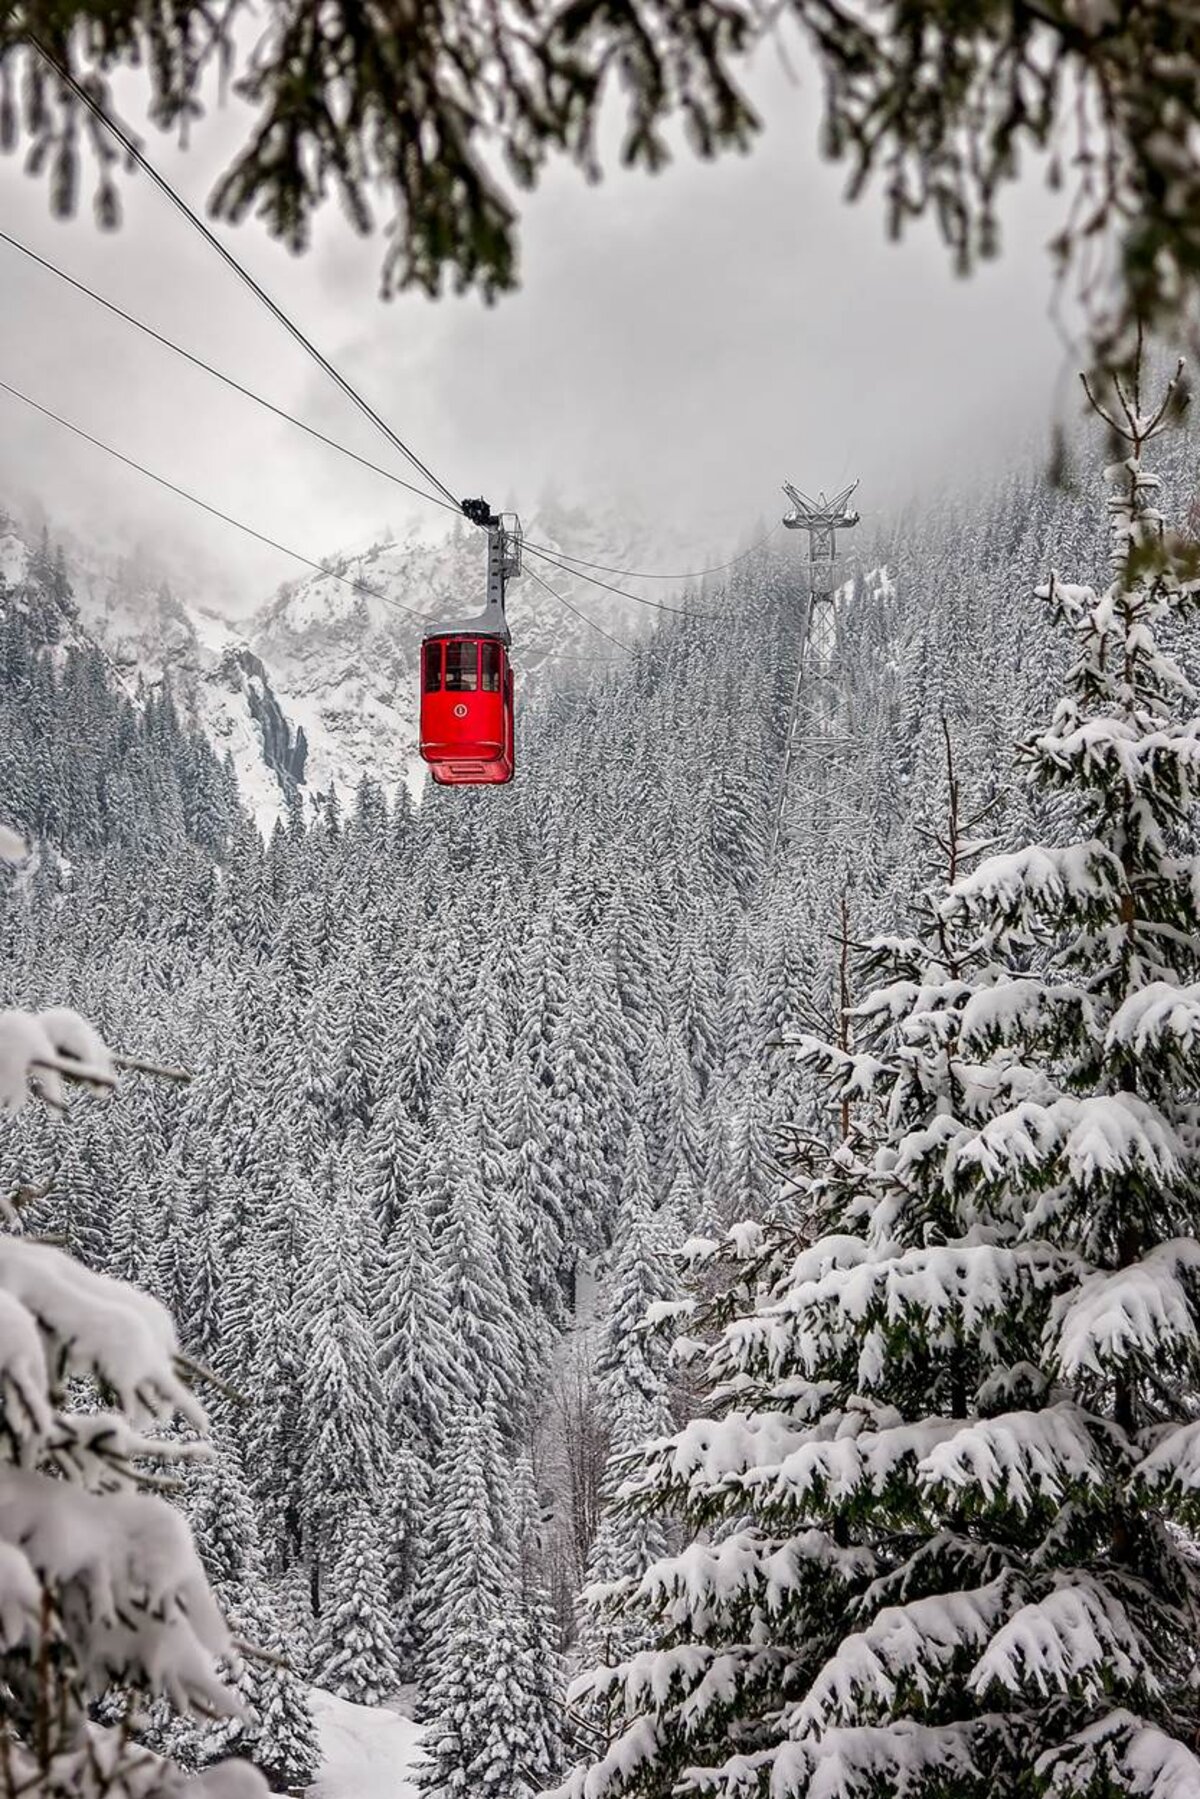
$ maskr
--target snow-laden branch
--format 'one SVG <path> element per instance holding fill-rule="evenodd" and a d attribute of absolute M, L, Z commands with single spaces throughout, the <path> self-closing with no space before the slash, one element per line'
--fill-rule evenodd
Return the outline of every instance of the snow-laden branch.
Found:
<path fill-rule="evenodd" d="M 636 1598 L 677 1627 L 684 1625 L 701 1636 L 727 1605 L 734 1603 L 776 1614 L 812 1587 L 814 1575 L 847 1582 L 874 1573 L 875 1558 L 866 1547 L 841 1548 L 829 1532 L 813 1529 L 780 1540 L 751 1531 L 737 1532 L 715 1544 L 695 1542 L 678 1555 L 657 1561 L 633 1586 Z"/>
<path fill-rule="evenodd" d="M 876 1793 L 915 1794 L 935 1780 L 945 1788 L 955 1780 L 968 1791 L 1008 1734 L 1004 1719 L 984 1717 L 949 1724 L 929 1725 L 907 1718 L 884 1724 L 827 1727 L 799 1742 L 784 1742 L 767 1759 L 771 1774 L 770 1792 L 782 1799 L 790 1795 L 805 1795 L 805 1799 L 867 1799 Z M 709 1784 L 690 1778 L 686 1783 L 694 1790 L 704 1790 Z"/>
<path fill-rule="evenodd" d="M 1200 1758 L 1182 1742 L 1122 1707 L 1108 1712 L 1066 1740 L 1045 1751 L 1035 1763 L 1034 1774 L 1045 1785 L 1046 1799 L 1072 1799 L 1080 1792 L 1100 1790 L 1115 1779 L 1132 1799 L 1192 1799 L 1200 1790 Z"/>
<path fill-rule="evenodd" d="M 230 1762 L 185 1783 L 179 1771 L 120 1731 L 107 1731 L 90 1720 L 88 1705 L 112 1685 L 209 1717 L 241 1718 L 244 1708 L 223 1669 L 238 1670 L 233 1640 L 209 1584 L 183 1514 L 140 1488 L 155 1481 L 145 1463 L 204 1454 L 197 1442 L 147 1434 L 156 1424 L 181 1423 L 202 1434 L 205 1414 L 179 1372 L 184 1365 L 171 1316 L 157 1301 L 35 1239 L 0 1230 L 0 1640 L 5 1706 L 0 1775 L 5 1791 L 156 1798 L 167 1791 L 213 1799 L 261 1799 L 266 1785 L 254 1768 Z M 32 1098 L 62 1111 L 67 1081 L 107 1093 L 116 1085 L 118 1061 L 89 1022 L 67 1007 L 0 1012 L 0 1111 L 16 1112 Z M 72 1409 L 73 1390 L 84 1381 L 103 1396 L 110 1409 Z M 4 832 L 0 858 L 20 847 Z M 12 1208 L 0 1199 L 0 1209 L 13 1224 Z"/>
<path fill-rule="evenodd" d="M 1083 1097 L 1063 1096 L 1048 1105 L 1026 1102 L 987 1121 L 978 1131 L 960 1134 L 946 1160 L 947 1185 L 976 1176 L 990 1183 L 1020 1187 L 1037 1184 L 1059 1173 L 1083 1191 L 1132 1175 L 1166 1184 L 1178 1178 L 1189 1157 L 1188 1147 L 1159 1109 L 1133 1093 L 1116 1093 Z"/>
<path fill-rule="evenodd" d="M 1106 1048 L 1125 1047 L 1143 1055 L 1153 1052 L 1170 1052 L 1181 1058 L 1200 1058 L 1200 985 L 1181 987 L 1157 980 L 1131 993 L 1112 1015 L 1105 1033 Z"/>
<path fill-rule="evenodd" d="M 1063 1377 L 1069 1379 L 1085 1370 L 1102 1375 L 1137 1358 L 1146 1364 L 1164 1366 L 1195 1349 L 1198 1341 L 1195 1296 L 1200 1279 L 1200 1242 L 1189 1238 L 1160 1243 L 1135 1263 L 1113 1271 L 1097 1271 L 1054 1303 L 1046 1332 L 1046 1348 Z"/>
<path fill-rule="evenodd" d="M 55 1247 L 0 1234 L 0 1292 L 36 1323 L 40 1332 L 57 1346 L 66 1374 L 93 1375 L 116 1395 L 123 1409 L 134 1419 L 163 1418 L 177 1412 L 198 1428 L 203 1424 L 204 1411 L 176 1373 L 178 1342 L 171 1317 L 157 1301 L 108 1276 L 86 1268 Z M 14 1337 L 14 1361 L 9 1361 L 3 1330 L 4 1316 L 12 1320 L 12 1305 L 0 1314 L 0 1370 L 6 1380 L 17 1383 L 17 1361 L 22 1345 Z M 36 1408 L 34 1389 L 26 1382 L 15 1387 L 26 1407 Z"/>
<path fill-rule="evenodd" d="M 1118 901 L 1125 881 L 1119 860 L 1106 845 L 1095 839 L 1063 847 L 1031 845 L 1015 852 L 990 857 L 953 886 L 941 909 L 947 921 L 972 912 L 997 921 L 1029 922 L 1068 909 L 1074 915 L 1088 918 L 1106 916 Z"/>
<path fill-rule="evenodd" d="M 57 1111 L 64 1106 L 64 1080 L 72 1079 L 105 1091 L 115 1086 L 117 1075 L 113 1057 L 97 1032 L 77 1012 L 59 1006 L 35 1014 L 14 1009 L 0 1012 L 0 1111 L 18 1111 L 33 1093 Z"/>
<path fill-rule="evenodd" d="M 1048 1595 L 1019 1608 L 991 1638 L 971 1673 L 970 1686 L 981 1696 L 997 1685 L 1011 1692 L 1031 1687 L 1043 1696 L 1072 1690 L 1090 1704 L 1101 1698 L 1114 1681 L 1124 1688 L 1137 1687 L 1151 1696 L 1159 1691 L 1159 1681 L 1148 1659 L 1144 1635 L 1135 1628 L 1123 1603 L 1105 1582 L 1082 1571 L 1063 1578 L 1063 1584 Z"/>
<path fill-rule="evenodd" d="M 901 1422 L 882 1429 L 861 1428 L 856 1434 L 843 1434 L 827 1439 L 810 1434 L 776 1464 L 761 1463 L 742 1472 L 737 1484 L 764 1504 L 786 1504 L 799 1510 L 839 1506 L 869 1495 L 882 1498 L 899 1480 L 914 1481 L 918 1470 L 935 1446 L 955 1434 L 959 1427 L 956 1420 L 932 1417 L 912 1422 Z"/>
<path fill-rule="evenodd" d="M 1083 1412 L 1074 1402 L 1065 1400 L 1039 1411 L 1024 1410 L 977 1421 L 960 1429 L 927 1452 L 917 1471 L 923 1488 L 929 1494 L 941 1489 L 957 1493 L 973 1490 L 990 1502 L 1000 1497 L 1023 1512 L 1036 1503 L 1057 1503 L 1079 1490 L 1102 1492 L 1108 1482 L 1114 1444 L 1105 1442 L 1113 1433 L 1105 1421 Z"/>
<path fill-rule="evenodd" d="M 810 1732 L 822 1732 L 835 1723 L 872 1722 L 875 1711 L 892 1705 L 901 1689 L 927 1702 L 934 1694 L 942 1671 L 968 1648 L 982 1649 L 987 1645 L 1009 1606 L 1010 1579 L 1004 1576 L 974 1591 L 931 1596 L 882 1610 L 866 1629 L 847 1636 L 813 1680 L 803 1701 L 785 1709 L 783 1721 L 788 1735 L 801 1737 Z"/>

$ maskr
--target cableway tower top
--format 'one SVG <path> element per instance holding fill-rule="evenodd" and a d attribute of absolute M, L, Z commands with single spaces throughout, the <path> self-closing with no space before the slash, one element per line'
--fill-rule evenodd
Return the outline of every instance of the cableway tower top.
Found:
<path fill-rule="evenodd" d="M 793 510 L 784 515 L 783 523 L 788 529 L 826 530 L 849 529 L 861 522 L 859 513 L 849 508 L 848 503 L 859 484 L 856 480 L 831 498 L 827 498 L 822 490 L 814 500 L 788 482 L 783 483 L 783 490 L 793 502 Z"/>

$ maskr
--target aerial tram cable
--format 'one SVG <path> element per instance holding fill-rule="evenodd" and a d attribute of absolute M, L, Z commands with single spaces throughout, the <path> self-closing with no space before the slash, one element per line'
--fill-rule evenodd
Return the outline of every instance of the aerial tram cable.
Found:
<path fill-rule="evenodd" d="M 461 517 L 461 502 L 430 493 L 311 425 L 202 358 L 71 274 L 1 228 L 0 241 L 137 331 L 233 391 L 336 452 L 413 495 Z M 636 580 L 682 582 L 724 572 L 751 558 L 778 533 L 779 523 L 746 550 L 727 562 L 681 572 L 644 571 L 596 562 L 555 547 L 525 540 L 525 550 L 555 557 L 562 563 Z"/>
<path fill-rule="evenodd" d="M 581 579 L 644 607 L 694 620 L 717 620 L 728 619 L 735 616 L 728 612 L 714 612 L 676 606 L 637 595 L 586 572 L 572 568 L 553 554 L 526 544 L 525 547 L 530 553 L 576 579 Z"/>
<path fill-rule="evenodd" d="M 248 399 L 332 449 L 413 494 L 461 517 L 465 509 L 462 502 L 451 502 L 426 492 L 311 426 L 173 341 L 111 300 L 98 293 L 1 229 L 0 240 L 154 341 Z M 672 606 L 627 592 L 583 572 L 584 568 L 606 569 L 633 579 L 659 579 L 682 580 L 720 572 L 753 555 L 773 536 L 778 526 L 739 556 L 727 563 L 675 575 L 642 573 L 593 562 L 525 541 L 524 549 L 549 561 L 573 578 L 587 580 L 642 606 L 679 616 L 717 618 L 725 615 Z M 546 584 L 541 583 L 559 602 L 598 629 L 589 618 Z"/>
<path fill-rule="evenodd" d="M 676 573 L 654 572 L 627 569 L 588 560 L 559 549 L 525 540 L 525 549 L 535 554 L 539 553 L 558 558 L 561 562 L 637 580 L 687 581 L 726 571 L 749 559 L 771 541 L 781 527 L 782 520 L 743 552 L 726 562 L 693 570 Z"/>
<path fill-rule="evenodd" d="M 441 495 L 443 504 L 472 518 L 467 501 L 461 501 L 396 433 L 231 252 L 175 188 L 148 159 L 133 138 L 105 108 L 93 92 L 73 75 L 35 33 L 25 30 L 26 40 L 62 83 L 125 150 L 132 162 L 145 174 L 273 316 L 355 406 Z M 623 574 L 628 578 L 673 580 L 697 578 L 708 573 L 722 572 L 751 556 L 759 544 L 730 561 L 681 575 L 621 570 L 569 556 L 565 558 L 581 565 Z M 545 546 L 528 546 L 544 555 Z M 140 324 L 128 315 L 122 314 L 130 323 Z M 24 249 L 9 238 L 14 247 Z"/>
<path fill-rule="evenodd" d="M 405 605 L 387 594 L 341 574 L 326 565 L 284 544 L 216 507 L 185 488 L 158 474 L 34 399 L 6 381 L 0 380 L 0 389 L 146 478 L 266 546 L 355 591 L 377 599 L 399 611 L 427 622 L 429 616 Z"/>
<path fill-rule="evenodd" d="M 592 619 L 588 615 L 558 592 L 533 568 L 526 571 L 544 590 L 562 606 L 584 622 L 594 631 L 606 639 L 624 653 L 633 654 L 633 647 L 619 639 Z"/>
<path fill-rule="evenodd" d="M 422 644 L 420 750 L 440 784 L 501 784 L 513 775 L 513 678 L 507 655 L 511 641 L 505 610 L 507 582 L 522 572 L 521 525 L 514 515 L 495 514 L 483 498 L 457 500 L 454 494 L 410 448 L 271 297 L 151 162 L 90 89 L 73 76 L 34 33 L 26 31 L 26 40 L 64 86 L 83 105 L 318 366 L 444 500 L 487 533 L 487 596 L 483 613 L 473 620 L 427 632 Z M 287 548 L 136 463 L 2 381 L 0 387 L 154 481 L 264 543 L 330 576 L 334 571 Z M 540 548 L 532 552 L 559 569 L 646 607 L 692 618 L 730 616 L 695 611 L 641 598 L 587 573 L 582 558 L 577 570 Z M 337 575 L 333 576 L 360 591 L 373 591 Z M 474 696 L 448 700 L 450 692 Z M 422 616 L 396 601 L 399 610 Z"/>
<path fill-rule="evenodd" d="M 461 503 L 452 503 L 406 480 L 393 471 L 374 462 L 274 403 L 163 334 L 113 301 L 97 292 L 6 232 L 0 229 L 0 240 L 95 303 L 160 345 L 245 398 L 335 451 L 412 494 L 461 517 Z"/>
<path fill-rule="evenodd" d="M 25 31 L 26 39 L 56 76 L 118 142 L 138 168 L 142 170 L 303 349 L 388 441 L 457 511 L 460 505 L 453 493 L 410 448 L 271 297 L 177 191 L 143 154 L 135 141 L 107 111 L 92 92 L 78 81 L 32 32 Z"/>
<path fill-rule="evenodd" d="M 152 470 L 0 378 L 0 389 L 87 443 L 180 498 L 264 545 L 361 595 L 376 599 L 395 610 L 428 624 L 430 615 L 405 605 L 386 592 L 347 576 L 229 514 L 187 489 Z M 592 628 L 624 650 L 629 648 L 556 593 L 531 570 L 531 574 L 557 598 Z M 591 658 L 562 657 L 552 651 L 548 659 L 595 660 Z M 104 655 L 99 645 L 89 638 L 95 648 Z"/>

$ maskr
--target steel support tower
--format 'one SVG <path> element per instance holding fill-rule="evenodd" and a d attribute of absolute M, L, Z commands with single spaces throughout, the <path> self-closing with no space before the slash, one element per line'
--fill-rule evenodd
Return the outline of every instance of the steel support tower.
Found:
<path fill-rule="evenodd" d="M 808 532 L 808 558 L 802 635 L 786 735 L 784 757 L 775 806 L 769 860 L 773 864 L 779 841 L 786 793 L 796 744 L 801 700 L 806 673 L 814 655 L 827 663 L 835 642 L 834 604 L 837 587 L 837 532 L 857 526 L 860 515 L 848 505 L 858 485 L 857 480 L 828 499 L 822 491 L 813 499 L 786 481 L 782 487 L 793 505 L 782 521 L 786 528 Z"/>

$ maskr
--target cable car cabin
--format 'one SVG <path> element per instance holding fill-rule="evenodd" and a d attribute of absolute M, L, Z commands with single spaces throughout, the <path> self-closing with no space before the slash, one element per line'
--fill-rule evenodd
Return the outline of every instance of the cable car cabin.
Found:
<path fill-rule="evenodd" d="M 505 644 L 495 637 L 447 631 L 427 637 L 423 643 L 420 718 L 420 754 L 430 765 L 433 779 L 440 784 L 501 784 L 513 777 L 513 678 Z"/>

